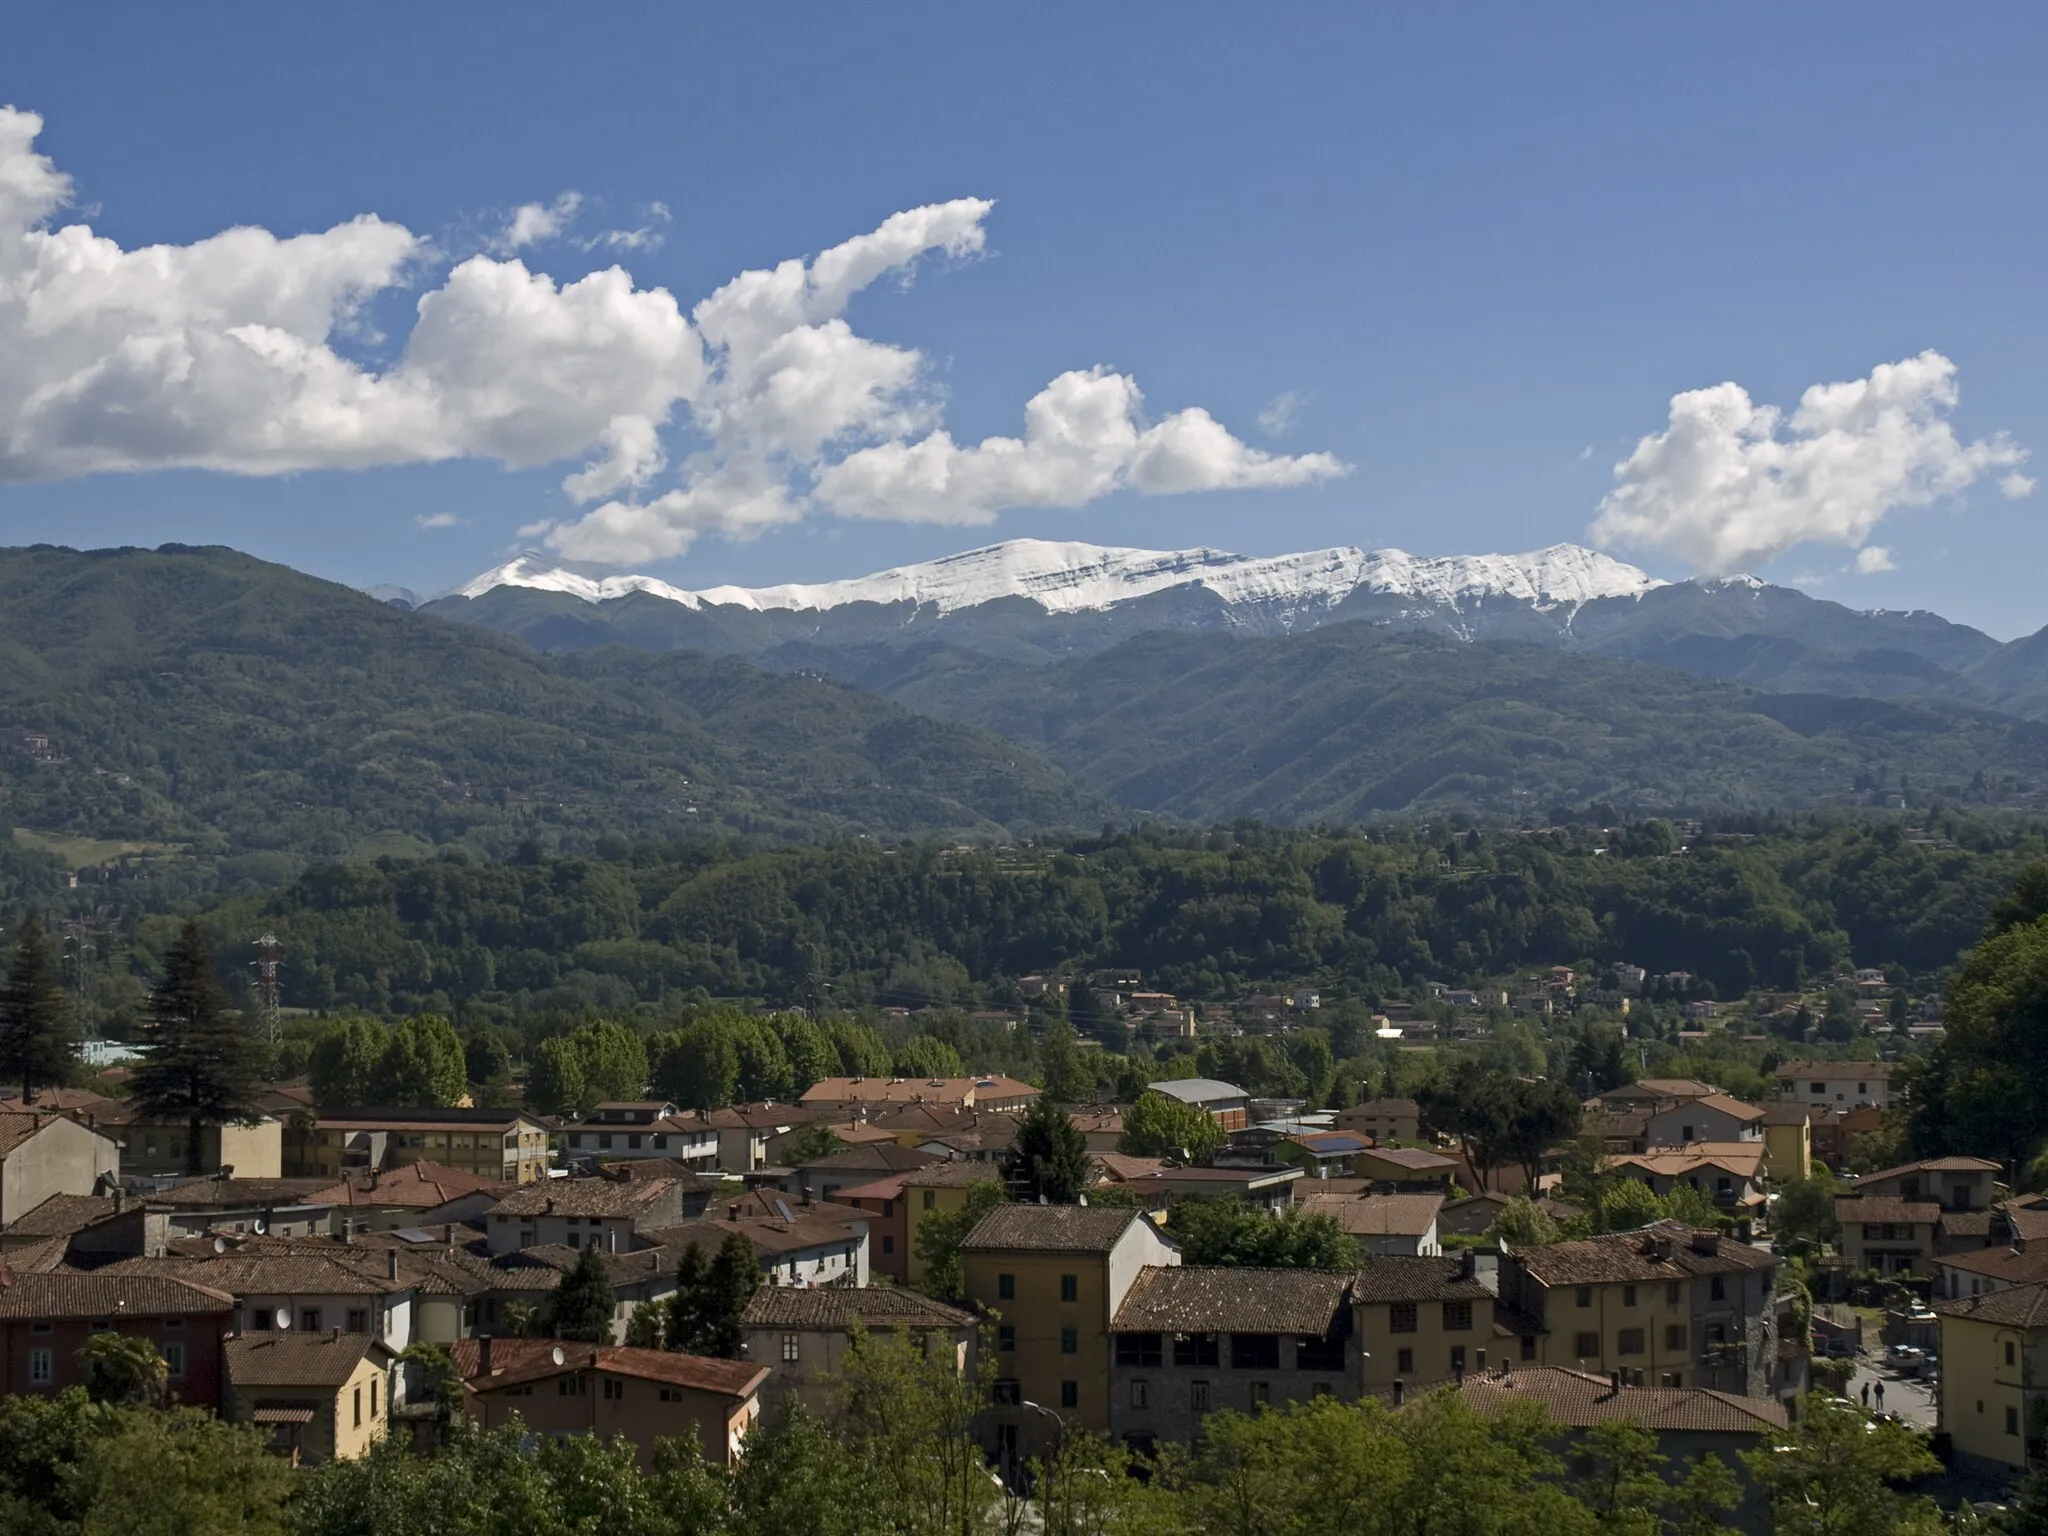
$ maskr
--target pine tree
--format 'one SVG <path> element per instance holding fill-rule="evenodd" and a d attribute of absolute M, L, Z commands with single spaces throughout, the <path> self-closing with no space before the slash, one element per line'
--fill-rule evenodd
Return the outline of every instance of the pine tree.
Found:
<path fill-rule="evenodd" d="M 133 1078 L 132 1101 L 142 1117 L 187 1123 L 187 1172 L 202 1173 L 202 1127 L 254 1119 L 261 1049 L 242 1021 L 230 1012 L 214 972 L 213 960 L 196 922 L 189 921 L 165 958 L 163 977 L 150 996 L 150 1049 Z"/>
<path fill-rule="evenodd" d="M 0 987 L 0 1083 L 19 1085 L 24 1101 L 48 1087 L 61 1086 L 67 1079 L 75 1057 L 68 1010 L 55 954 L 40 920 L 33 913 L 22 921 L 4 987 Z"/>
<path fill-rule="evenodd" d="M 1020 1200 L 1041 1200 L 1057 1204 L 1075 1204 L 1093 1180 L 1092 1160 L 1081 1132 L 1077 1129 L 1064 1109 L 1047 1094 L 1039 1095 L 1021 1121 L 1005 1172 L 1013 1195 Z"/>
<path fill-rule="evenodd" d="M 557 1286 L 550 1309 L 550 1331 L 556 1338 L 609 1345 L 617 1298 L 596 1246 L 584 1248 L 576 1266 Z"/>
<path fill-rule="evenodd" d="M 703 1353 L 705 1326 L 703 1309 L 709 1264 L 702 1247 L 693 1241 L 685 1248 L 678 1265 L 675 1291 L 667 1305 L 668 1314 L 664 1331 L 665 1347 L 673 1351 L 688 1353 Z"/>
<path fill-rule="evenodd" d="M 702 1353 L 733 1359 L 740 1357 L 742 1342 L 740 1318 L 762 1279 L 754 1246 L 742 1232 L 729 1233 L 709 1266 L 704 1286 Z"/>

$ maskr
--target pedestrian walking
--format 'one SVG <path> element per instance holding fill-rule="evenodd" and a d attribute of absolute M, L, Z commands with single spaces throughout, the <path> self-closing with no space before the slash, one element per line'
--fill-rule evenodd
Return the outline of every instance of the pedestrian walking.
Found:
<path fill-rule="evenodd" d="M 1884 1402 L 1885 1390 L 1883 1382 L 1879 1381 L 1875 1385 L 1875 1400 L 1878 1411 L 1882 1412 L 1884 1408 Z"/>
<path fill-rule="evenodd" d="M 1871 1400 L 1871 1383 L 1867 1380 L 1862 1384 L 1861 1393 L 1862 1405 L 1866 1411 L 1869 1409 Z"/>

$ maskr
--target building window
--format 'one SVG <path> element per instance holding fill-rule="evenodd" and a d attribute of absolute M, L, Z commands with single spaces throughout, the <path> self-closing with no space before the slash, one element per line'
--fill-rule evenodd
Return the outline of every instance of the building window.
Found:
<path fill-rule="evenodd" d="M 1473 1315 L 1472 1304 L 1469 1300 L 1443 1302 L 1443 1329 L 1448 1332 L 1471 1331 L 1473 1324 Z"/>
<path fill-rule="evenodd" d="M 1404 1376 L 1412 1375 L 1414 1371 L 1414 1354 L 1412 1348 L 1402 1348 L 1397 1351 L 1397 1372 Z"/>
<path fill-rule="evenodd" d="M 922 1193 L 922 1208 L 928 1211 L 935 1208 L 935 1191 L 925 1189 Z"/>
<path fill-rule="evenodd" d="M 2013 1341 L 2007 1340 L 2004 1344 L 2004 1362 L 2006 1366 L 2013 1366 L 2016 1362 L 2015 1345 Z"/>
<path fill-rule="evenodd" d="M 627 1138 L 627 1150 L 639 1150 L 642 1146 L 642 1135 L 638 1133 L 630 1133 Z"/>
<path fill-rule="evenodd" d="M 1206 1413 L 1211 1407 L 1210 1384 L 1207 1380 L 1197 1380 L 1190 1383 L 1189 1390 L 1189 1404 L 1191 1412 Z"/>
<path fill-rule="evenodd" d="M 373 1377 L 369 1383 L 370 1395 L 370 1416 L 373 1421 L 378 1417 L 380 1409 L 379 1398 L 379 1384 L 377 1378 Z"/>
<path fill-rule="evenodd" d="M 1418 1331 L 1418 1308 L 1415 1302 L 1394 1302 L 1389 1307 L 1389 1332 L 1394 1333 L 1413 1333 Z"/>
<path fill-rule="evenodd" d="M 1665 1348 L 1669 1351 L 1684 1351 L 1687 1347 L 1687 1330 L 1684 1324 L 1667 1325 L 1665 1329 Z"/>
<path fill-rule="evenodd" d="M 1116 1336 L 1116 1364 L 1121 1367 L 1156 1368 L 1163 1364 L 1163 1346 L 1161 1333 L 1121 1333 Z"/>
<path fill-rule="evenodd" d="M 54 1333 L 54 1325 L 47 1321 L 38 1321 L 31 1323 L 31 1333 L 39 1335 L 45 1335 Z"/>
<path fill-rule="evenodd" d="M 28 1379 L 31 1384 L 49 1384 L 53 1378 L 53 1350 L 46 1348 L 36 1348 L 29 1351 L 29 1362 Z"/>
<path fill-rule="evenodd" d="M 608 1133 L 602 1133 L 597 1138 L 599 1150 L 610 1150 L 613 1145 L 612 1135 Z"/>
<path fill-rule="evenodd" d="M 305 1308 L 300 1310 L 300 1330 L 306 1333 L 318 1333 L 322 1327 L 322 1313 L 320 1308 Z"/>
<path fill-rule="evenodd" d="M 999 1405 L 1017 1405 L 1022 1402 L 1021 1383 L 1014 1379 L 999 1379 L 994 1383 L 992 1396 L 995 1403 Z"/>
<path fill-rule="evenodd" d="M 1592 1294 L 1593 1288 L 1589 1285 L 1580 1285 L 1575 1288 L 1575 1305 L 1580 1308 L 1589 1308 L 1592 1304 Z"/>
<path fill-rule="evenodd" d="M 1132 1379 L 1129 1385 L 1129 1407 L 1143 1409 L 1149 1407 L 1149 1384 L 1146 1379 Z"/>
<path fill-rule="evenodd" d="M 165 1330 L 182 1330 L 185 1325 L 185 1319 L 181 1317 L 168 1317 L 163 1319 L 162 1326 Z"/>
<path fill-rule="evenodd" d="M 168 1377 L 173 1380 L 184 1380 L 186 1365 L 186 1355 L 185 1346 L 182 1341 L 168 1341 L 163 1344 L 161 1352 L 166 1364 Z"/>
<path fill-rule="evenodd" d="M 1173 1362 L 1176 1368 L 1216 1368 L 1220 1363 L 1220 1351 L 1217 1335 L 1204 1333 L 1175 1337 L 1173 1345 Z"/>
<path fill-rule="evenodd" d="M 799 1335 L 792 1333 L 786 1333 L 781 1336 L 781 1358 L 784 1363 L 798 1363 L 800 1358 L 800 1348 Z"/>
<path fill-rule="evenodd" d="M 1231 1360 L 1233 1369 L 1276 1370 L 1279 1366 L 1279 1335 L 1264 1333 L 1233 1333 L 1231 1337 Z"/>
<path fill-rule="evenodd" d="M 1076 1328 L 1066 1327 L 1060 1330 L 1060 1347 L 1062 1355 L 1078 1355 L 1078 1334 Z"/>
<path fill-rule="evenodd" d="M 1071 1274 L 1063 1274 L 1060 1278 L 1060 1300 L 1064 1303 L 1074 1302 L 1078 1300 L 1078 1276 Z"/>
<path fill-rule="evenodd" d="M 885 1234 L 882 1239 L 882 1254 L 891 1256 L 894 1252 L 894 1244 L 893 1235 Z"/>
<path fill-rule="evenodd" d="M 625 1383 L 620 1379 L 608 1377 L 603 1380 L 603 1397 L 607 1400 L 617 1401 L 623 1399 L 623 1391 Z"/>
<path fill-rule="evenodd" d="M 2015 1436 L 2019 1435 L 2019 1413 L 2016 1407 L 2009 1406 L 2004 1409 L 2005 1429 L 2005 1434 Z"/>
<path fill-rule="evenodd" d="M 1003 1273 L 998 1275 L 998 1298 L 1002 1300 L 1011 1300 L 1015 1298 L 1016 1292 L 1014 1274 Z"/>
<path fill-rule="evenodd" d="M 1342 1337 L 1303 1335 L 1296 1340 L 1296 1369 L 1306 1371 L 1343 1371 L 1346 1365 L 1346 1347 Z"/>
<path fill-rule="evenodd" d="M 1666 1304 L 1670 1307 L 1675 1307 L 1679 1305 L 1681 1300 L 1681 1285 L 1677 1282 L 1671 1282 L 1666 1284 Z"/>
<path fill-rule="evenodd" d="M 1724 1277 L 1716 1276 L 1710 1280 L 1710 1299 L 1717 1301 L 1726 1300 L 1726 1287 Z"/>
<path fill-rule="evenodd" d="M 1256 1381 L 1250 1384 L 1249 1395 L 1249 1404 L 1254 1410 L 1270 1404 L 1271 1395 L 1270 1382 Z"/>
<path fill-rule="evenodd" d="M 352 1394 L 352 1427 L 360 1428 L 363 1420 L 362 1388 L 356 1387 Z"/>
<path fill-rule="evenodd" d="M 1060 1383 L 1060 1406 L 1065 1409 L 1073 1409 L 1078 1407 L 1078 1382 L 1073 1380 L 1065 1380 Z"/>
<path fill-rule="evenodd" d="M 1520 1358 L 1526 1362 L 1534 1362 L 1537 1357 L 1537 1339 L 1533 1336 L 1521 1336 L 1520 1341 Z"/>
<path fill-rule="evenodd" d="M 369 1332 L 368 1315 L 367 1309 L 348 1309 L 347 1314 L 347 1326 L 346 1331 L 352 1334 L 361 1334 Z"/>
<path fill-rule="evenodd" d="M 1601 1357 L 1601 1338 L 1597 1332 L 1580 1332 L 1575 1335 L 1575 1355 L 1582 1360 L 1592 1359 L 1596 1360 Z"/>
<path fill-rule="evenodd" d="M 668 1139 L 666 1133 L 654 1133 L 651 1138 L 651 1145 L 654 1150 L 666 1150 Z"/>
<path fill-rule="evenodd" d="M 1623 1287 L 1623 1300 L 1622 1305 L 1626 1308 L 1634 1308 L 1638 1302 L 1638 1291 L 1637 1286 L 1630 1284 Z"/>
<path fill-rule="evenodd" d="M 998 1348 L 1000 1352 L 1014 1352 L 1016 1346 L 1015 1329 L 1013 1325 L 998 1325 Z"/>
<path fill-rule="evenodd" d="M 1624 1356 L 1645 1354 L 1645 1330 L 1638 1328 L 1627 1328 L 1619 1331 L 1617 1342 L 1617 1353 Z"/>
<path fill-rule="evenodd" d="M 1451 1346 L 1450 1353 L 1450 1370 L 1454 1376 L 1462 1376 L 1466 1368 L 1466 1347 L 1462 1345 Z"/>

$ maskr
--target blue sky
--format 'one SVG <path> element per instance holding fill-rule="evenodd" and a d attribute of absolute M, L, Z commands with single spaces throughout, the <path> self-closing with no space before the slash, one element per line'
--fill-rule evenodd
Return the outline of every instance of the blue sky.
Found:
<path fill-rule="evenodd" d="M 1341 543 L 1451 554 L 1601 538 L 1662 576 L 1739 565 L 1857 606 L 1930 607 L 2008 637 L 2048 624 L 2046 491 L 2023 494 L 2048 447 L 2043 311 L 2044 16 L 2037 7 L 1244 7 L 421 7 L 18 8 L 0 23 L 0 101 L 42 117 L 33 162 L 69 179 L 69 206 L 17 205 L 45 231 L 89 222 L 104 254 L 201 243 L 233 226 L 339 234 L 301 250 L 211 243 L 154 278 L 127 259 L 56 341 L 44 319 L 0 315 L 0 534 L 8 542 L 224 542 L 340 580 L 443 587 L 541 539 L 697 586 L 834 578 L 1015 535 L 1272 552 Z M 807 257 L 883 230 L 905 256 L 840 293 L 814 268 L 789 317 L 724 357 L 698 304 L 740 274 Z M 820 439 L 770 399 L 793 378 L 836 394 Z M 212 326 L 238 365 L 195 347 L 192 374 L 164 362 L 163 331 Z M 1838 380 L 1865 383 L 1776 424 L 1752 412 Z M 555 234 L 513 246 L 507 227 L 522 204 L 559 212 Z M 631 275 L 621 289 L 563 288 L 615 263 Z M 63 276 L 71 299 L 102 277 L 89 259 Z M 824 372 L 770 371 L 795 346 Z M 549 275 L 541 306 L 506 274 Z M 527 357 L 560 374 L 525 395 Z"/>

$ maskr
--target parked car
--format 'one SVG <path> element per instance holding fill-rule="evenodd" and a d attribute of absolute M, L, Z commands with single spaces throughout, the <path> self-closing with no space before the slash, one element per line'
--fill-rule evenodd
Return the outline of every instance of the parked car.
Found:
<path fill-rule="evenodd" d="M 1885 1362 L 1894 1369 L 1904 1371 L 1916 1369 L 1924 1357 L 1924 1351 L 1917 1347 L 1900 1344 L 1892 1344 L 1885 1352 Z"/>

